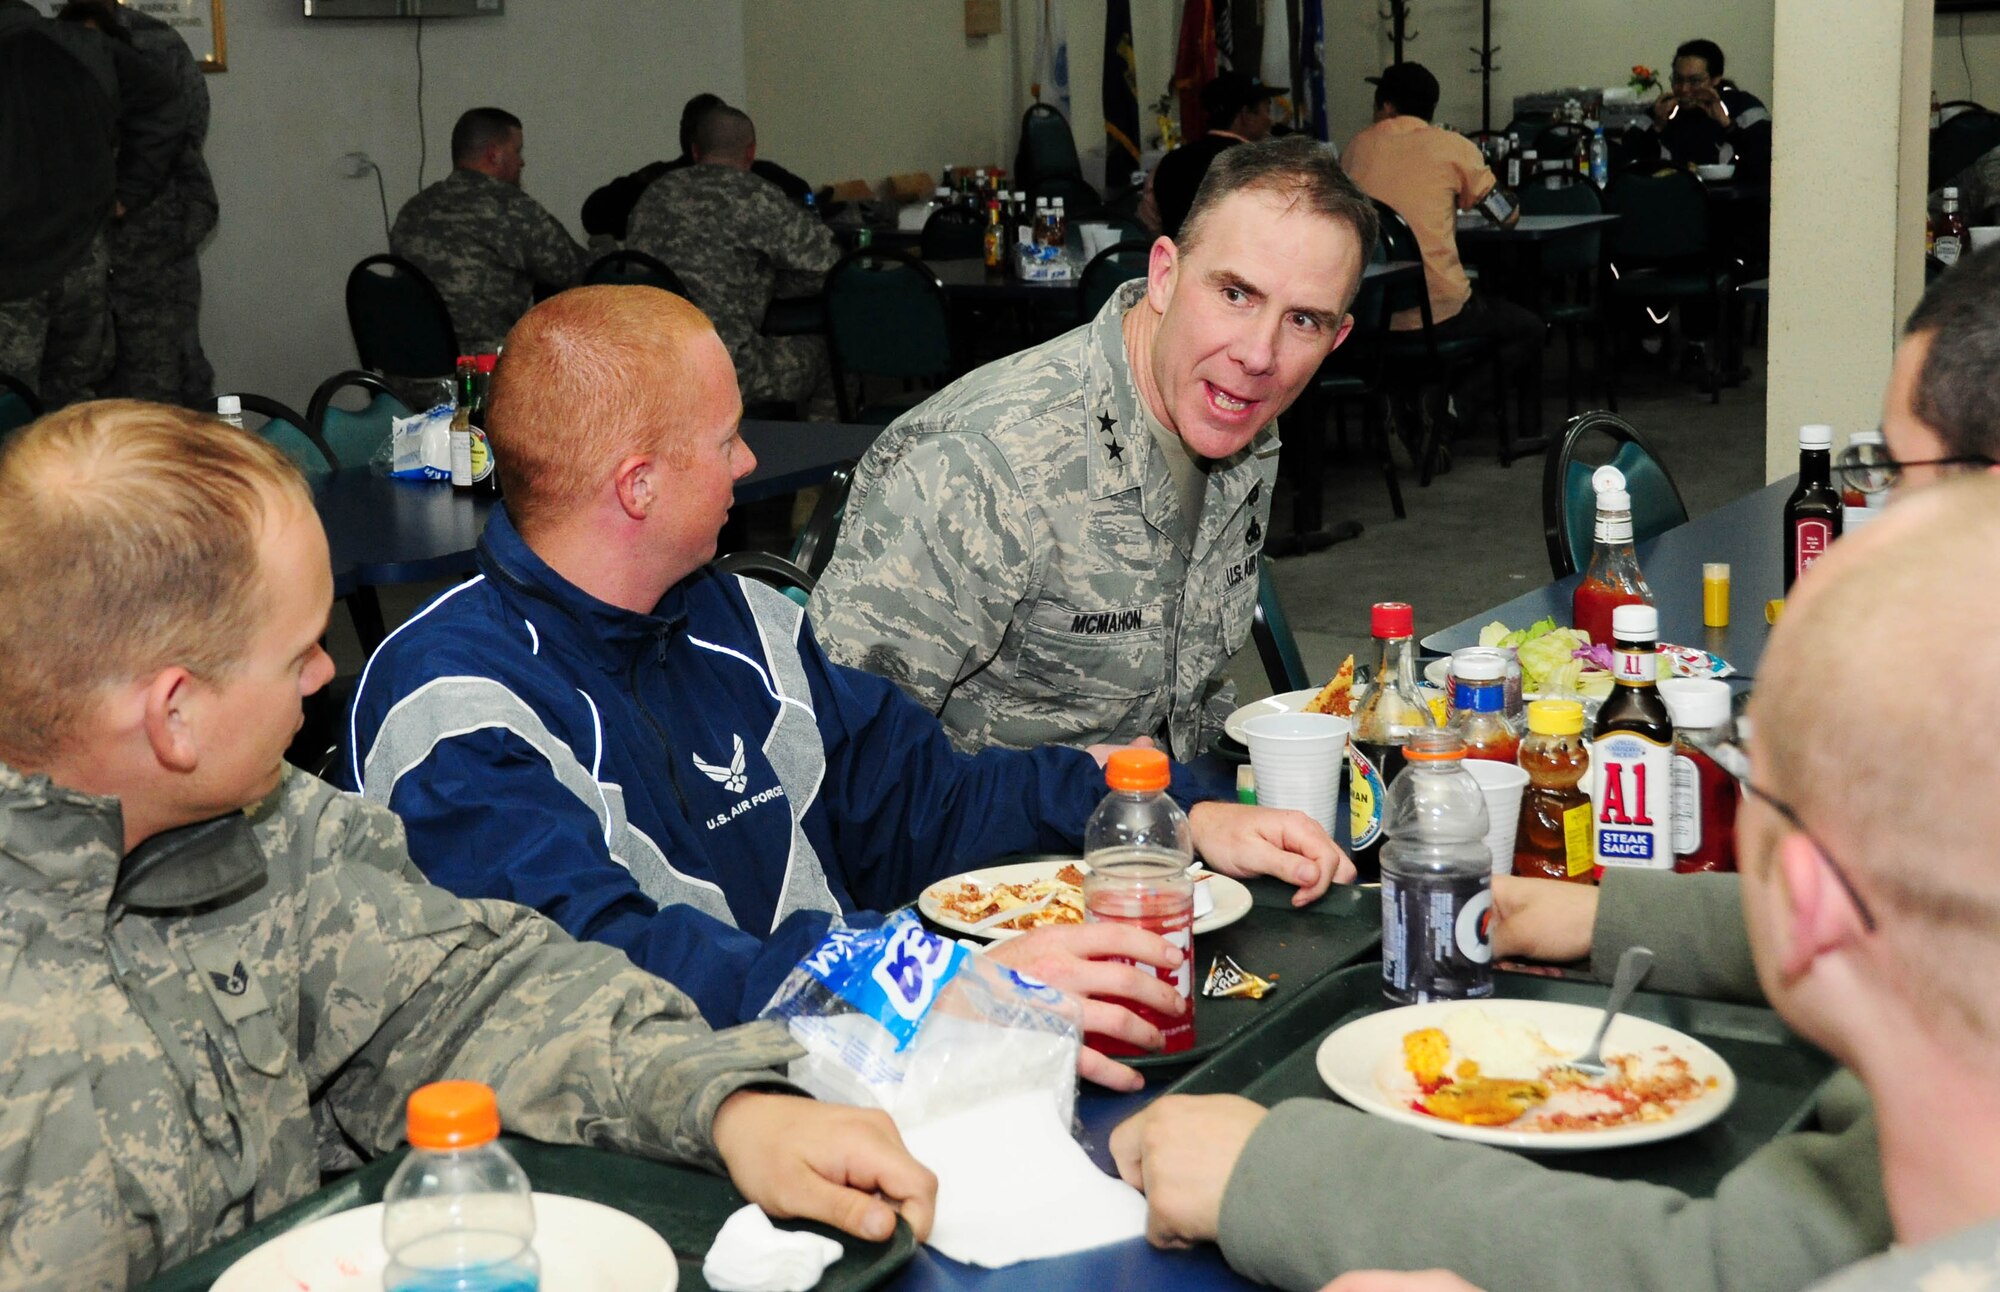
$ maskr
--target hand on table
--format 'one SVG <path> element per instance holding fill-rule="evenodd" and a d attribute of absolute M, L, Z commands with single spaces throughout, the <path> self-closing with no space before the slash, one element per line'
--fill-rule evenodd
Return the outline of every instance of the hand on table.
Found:
<path fill-rule="evenodd" d="M 1267 1114 L 1266 1108 L 1237 1095 L 1207 1096 L 1170 1096 L 1159 1099 L 1114 1129 L 1109 1145 L 1121 1178 L 1146 1194 L 1148 1207 L 1147 1239 L 1156 1246 L 1171 1249 L 1217 1238 L 1221 1205 L 1226 1184 L 1249 1138 Z"/>
<path fill-rule="evenodd" d="M 1189 814 L 1193 840 L 1197 852 L 1215 871 L 1238 878 L 1267 874 L 1294 884 L 1293 906 L 1305 906 L 1321 897 L 1332 882 L 1352 882 L 1356 869 L 1317 822 L 1301 812 L 1211 801 L 1197 804 Z"/>
<path fill-rule="evenodd" d="M 745 1090 L 725 1098 L 713 1121 L 712 1139 L 737 1190 L 775 1218 L 801 1218 L 827 1223 L 868 1241 L 890 1239 L 899 1212 L 921 1242 L 928 1235 L 934 1213 L 937 1178 L 909 1154 L 889 1117 L 880 1111 L 820 1103 L 801 1097 Z"/>
<path fill-rule="evenodd" d="M 1481 1292 L 1478 1288 L 1447 1270 L 1433 1269 L 1413 1272 L 1377 1270 L 1349 1272 L 1338 1277 L 1324 1287 L 1320 1292 Z"/>
<path fill-rule="evenodd" d="M 1038 928 L 990 946 L 985 954 L 992 960 L 1083 1000 L 1083 1031 L 1113 1037 L 1148 1050 L 1157 1050 L 1165 1043 L 1159 1029 L 1122 1004 L 1099 998 L 1113 996 L 1150 1006 L 1171 1017 L 1183 1010 L 1177 989 L 1140 964 L 1170 969 L 1182 964 L 1183 954 L 1162 936 L 1126 924 L 1106 923 Z M 1145 1085 L 1141 1073 L 1086 1046 L 1079 1053 L 1078 1072 L 1083 1078 L 1117 1091 L 1136 1091 Z M 1125 964 L 1104 957 L 1116 957 L 1139 964 Z"/>
<path fill-rule="evenodd" d="M 1554 962 L 1581 960 L 1591 953 L 1599 890 L 1593 886 L 1562 881 L 1511 876 L 1495 876 L 1492 889 L 1494 920 L 1492 927 L 1493 954 L 1497 958 L 1519 957 Z"/>

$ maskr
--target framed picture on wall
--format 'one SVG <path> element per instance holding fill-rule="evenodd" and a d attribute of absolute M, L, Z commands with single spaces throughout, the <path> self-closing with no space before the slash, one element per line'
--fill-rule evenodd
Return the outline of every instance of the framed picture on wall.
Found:
<path fill-rule="evenodd" d="M 224 0 L 119 0 L 128 8 L 145 13 L 172 26 L 186 42 L 204 72 L 226 71 L 227 64 L 224 16 Z M 52 19 L 63 6 L 64 0 L 30 0 L 35 6 Z"/>

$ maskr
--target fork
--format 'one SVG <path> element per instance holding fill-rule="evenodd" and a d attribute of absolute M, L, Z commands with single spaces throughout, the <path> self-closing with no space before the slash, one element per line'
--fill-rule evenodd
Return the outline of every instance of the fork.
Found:
<path fill-rule="evenodd" d="M 1006 909 L 966 927 L 962 932 L 966 935 L 976 935 L 1021 917 L 1038 913 L 1056 900 L 1059 894 L 1052 893 L 1035 902 Z"/>
<path fill-rule="evenodd" d="M 1610 1026 L 1652 966 L 1654 953 L 1644 946 L 1631 946 L 1621 955 L 1615 972 L 1612 986 L 1603 1017 L 1589 1046 L 1583 1054 L 1569 1061 L 1565 1066 L 1595 1078 L 1607 1076 L 1610 1068 L 1602 1059 L 1601 1051 L 1603 1042 Z"/>

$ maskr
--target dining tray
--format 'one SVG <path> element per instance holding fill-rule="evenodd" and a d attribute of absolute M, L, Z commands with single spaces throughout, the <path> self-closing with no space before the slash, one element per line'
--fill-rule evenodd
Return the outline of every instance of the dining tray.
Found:
<path fill-rule="evenodd" d="M 726 1179 L 693 1169 L 585 1147 L 549 1145 L 508 1136 L 502 1140 L 538 1191 L 577 1197 L 607 1205 L 634 1216 L 661 1235 L 672 1248 L 679 1267 L 679 1290 L 707 1290 L 701 1262 L 723 1222 L 746 1201 Z M 165 1271 L 136 1292 L 205 1292 L 234 1262 L 277 1235 L 325 1216 L 378 1202 L 406 1150 L 399 1150 L 280 1210 L 231 1239 Z M 869 1243 L 819 1225 L 787 1220 L 783 1227 L 813 1230 L 836 1238 L 844 1248 L 843 1258 L 826 1269 L 817 1292 L 851 1292 L 876 1286 L 909 1261 L 918 1247 L 911 1229 L 899 1219 L 894 1235 L 886 1243 Z"/>
<path fill-rule="evenodd" d="M 1738 1092 L 1728 1112 L 1706 1127 L 1679 1138 L 1621 1149 L 1539 1155 L 1537 1160 L 1552 1168 L 1575 1170 L 1603 1178 L 1641 1180 L 1700 1197 L 1711 1196 L 1722 1178 L 1764 1144 L 1809 1123 L 1819 1089 L 1838 1066 L 1830 1057 L 1792 1033 L 1771 1009 L 1652 993 L 1635 993 L 1624 1012 L 1680 1030 L 1708 1045 L 1726 1060 L 1738 1079 Z M 1267 1106 L 1295 1097 L 1333 1098 L 1316 1069 L 1315 1058 L 1320 1042 L 1338 1026 L 1390 1007 L 1382 995 L 1380 967 L 1362 964 L 1326 976 L 1293 997 L 1259 1029 L 1182 1076 L 1164 1094 L 1238 1093 Z M 1609 992 L 1606 985 L 1505 972 L 1494 975 L 1499 998 L 1562 1002 L 1601 1008 Z"/>

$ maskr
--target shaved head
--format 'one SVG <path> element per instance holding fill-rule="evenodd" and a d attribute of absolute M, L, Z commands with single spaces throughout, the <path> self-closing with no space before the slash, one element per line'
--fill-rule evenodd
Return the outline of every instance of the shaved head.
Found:
<path fill-rule="evenodd" d="M 721 104 L 711 108 L 701 116 L 694 130 L 692 151 L 697 160 L 722 162 L 739 161 L 748 157 L 757 140 L 751 117 L 739 110 Z"/>
<path fill-rule="evenodd" d="M 2000 746 L 1992 734 L 2000 713 L 2000 597 L 2000 478 L 1984 474 L 1949 481 L 1901 499 L 1871 526 L 1840 542 L 1797 589 L 1761 660 L 1752 711 L 1759 784 L 1792 804 L 1881 917 L 1880 938 L 1914 998 L 1941 1007 L 1995 1050 L 2000 1050 L 2000 1001 L 1990 989 L 2000 972 Z"/>
<path fill-rule="evenodd" d="M 531 309 L 509 333 L 494 377 L 489 423 L 510 515 L 525 536 L 560 518 L 606 485 L 620 460 L 632 454 L 664 451 L 671 460 L 681 453 L 693 418 L 682 395 L 693 385 L 697 350 L 722 346 L 708 317 L 682 297 L 651 286 L 585 286 L 558 294 Z"/>

